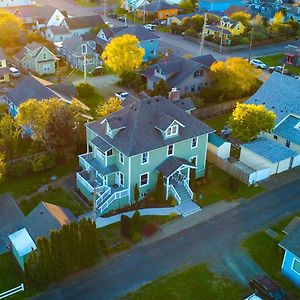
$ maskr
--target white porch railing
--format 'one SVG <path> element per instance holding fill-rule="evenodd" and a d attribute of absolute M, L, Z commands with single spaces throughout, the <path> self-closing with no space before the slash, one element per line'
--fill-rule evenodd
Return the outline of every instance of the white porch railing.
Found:
<path fill-rule="evenodd" d="M 85 188 L 87 188 L 91 193 L 94 192 L 94 187 L 88 183 L 88 182 L 83 176 L 82 177 L 78 171 L 77 173 L 77 180 L 78 180 L 83 184 Z"/>
<path fill-rule="evenodd" d="M 91 152 L 92 153 L 87 153 L 79 155 L 79 161 L 86 169 L 90 166 L 89 165 L 86 160 L 88 158 L 92 158 L 93 153 Z"/>
<path fill-rule="evenodd" d="M 184 180 L 184 186 L 189 194 L 191 198 L 192 200 L 193 198 L 193 193 L 191 189 L 187 180 Z"/>
<path fill-rule="evenodd" d="M 175 198 L 179 205 L 181 202 L 181 198 L 176 190 L 173 185 L 170 185 L 169 187 Z"/>
<path fill-rule="evenodd" d="M 118 191 L 114 193 L 99 207 L 98 211 L 99 211 L 101 215 L 109 206 L 111 204 L 116 200 L 129 195 L 129 189 L 124 190 Z"/>
<path fill-rule="evenodd" d="M 106 187 L 106 189 L 104 193 L 100 195 L 100 196 L 96 201 L 96 207 L 100 206 L 106 198 L 110 196 L 111 194 L 111 187 Z"/>
<path fill-rule="evenodd" d="M 21 285 L 12 289 L 7 291 L 0 294 L 0 299 L 3 299 L 12 295 L 19 292 L 24 291 L 25 287 L 24 289 L 24 284 L 22 283 Z"/>

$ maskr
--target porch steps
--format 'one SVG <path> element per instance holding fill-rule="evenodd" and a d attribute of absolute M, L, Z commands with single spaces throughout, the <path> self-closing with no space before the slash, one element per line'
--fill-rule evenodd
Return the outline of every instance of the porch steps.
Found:
<path fill-rule="evenodd" d="M 201 211 L 201 208 L 191 200 L 180 204 L 175 207 L 183 217 L 186 217 L 198 212 Z"/>
<path fill-rule="evenodd" d="M 189 194 L 184 186 L 185 185 L 178 185 L 178 183 L 175 187 L 175 188 L 181 199 L 181 204 L 192 200 Z"/>

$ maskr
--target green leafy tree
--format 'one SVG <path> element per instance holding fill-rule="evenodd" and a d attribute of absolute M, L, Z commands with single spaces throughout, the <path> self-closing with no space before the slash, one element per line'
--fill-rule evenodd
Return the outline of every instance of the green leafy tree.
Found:
<path fill-rule="evenodd" d="M 260 132 L 266 132 L 271 130 L 274 128 L 276 116 L 273 111 L 269 111 L 262 105 L 248 104 L 238 103 L 230 118 L 229 119 L 229 123 L 232 130 L 232 135 L 243 142 L 247 142 L 257 137 Z"/>
<path fill-rule="evenodd" d="M 138 72 L 134 71 L 124 71 L 121 75 L 120 74 L 121 84 L 129 88 L 133 88 L 136 92 L 140 92 L 143 84 L 143 81 L 141 76 Z"/>
<path fill-rule="evenodd" d="M 161 79 L 155 84 L 154 88 L 151 92 L 151 96 L 158 96 L 158 95 L 162 96 L 167 97 L 170 90 L 170 89 L 166 83 L 163 79 Z"/>
<path fill-rule="evenodd" d="M 4 158 L 4 154 L 2 153 L 0 153 L 0 184 L 4 179 L 4 178 L 6 171 L 6 166 Z"/>
<path fill-rule="evenodd" d="M 121 108 L 122 110 L 121 102 L 120 100 L 114 97 L 112 97 L 103 104 L 100 104 L 96 109 L 96 113 L 98 118 L 99 118 L 105 117 L 112 113 L 120 110 Z"/>
<path fill-rule="evenodd" d="M 194 15 L 196 16 L 192 16 L 191 20 L 192 26 L 192 28 L 198 32 L 200 32 L 202 30 L 204 22 L 204 17 L 199 15 Z"/>
<path fill-rule="evenodd" d="M 194 3 L 190 0 L 183 0 L 178 4 L 180 5 L 178 5 L 181 10 L 185 13 L 189 13 L 193 12 L 194 8 Z"/>

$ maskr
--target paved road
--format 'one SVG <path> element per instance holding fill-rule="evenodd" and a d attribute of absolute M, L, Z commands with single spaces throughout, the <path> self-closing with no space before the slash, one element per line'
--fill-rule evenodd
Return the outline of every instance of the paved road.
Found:
<path fill-rule="evenodd" d="M 300 210 L 300 179 L 282 187 L 259 196 L 250 201 L 246 201 L 234 209 L 205 222 L 180 232 L 168 238 L 141 246 L 137 246 L 131 250 L 109 260 L 104 264 L 86 273 L 52 288 L 35 299 L 52 299 L 115 299 L 162 275 L 166 274 L 184 266 L 203 262 L 208 263 L 212 270 L 224 270 L 230 268 L 235 271 L 238 277 L 244 275 L 239 264 L 244 261 L 245 255 L 240 253 L 238 245 L 240 241 L 249 235 L 274 223 L 279 219 Z M 249 272 L 248 277 L 254 275 Z"/>

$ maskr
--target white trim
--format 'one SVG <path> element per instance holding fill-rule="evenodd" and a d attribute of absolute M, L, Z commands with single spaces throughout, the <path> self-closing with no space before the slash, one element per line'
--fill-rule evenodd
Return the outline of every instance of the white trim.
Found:
<path fill-rule="evenodd" d="M 198 147 L 198 135 L 197 137 L 193 137 L 191 140 L 191 149 L 194 149 Z M 193 142 L 195 138 L 196 139 L 196 143 L 194 147 L 193 145 Z"/>
<path fill-rule="evenodd" d="M 300 260 L 299 260 L 295 258 L 294 257 L 292 263 L 291 267 L 292 271 L 293 271 L 300 276 L 300 273 L 294 269 L 294 266 L 295 262 L 299 263 L 300 265 Z"/>
<path fill-rule="evenodd" d="M 149 172 L 145 172 L 145 173 L 140 174 L 139 186 L 142 187 L 149 185 Z M 143 175 L 147 175 L 147 183 L 142 185 L 141 184 L 141 178 Z"/>
<path fill-rule="evenodd" d="M 119 162 L 124 165 L 124 154 L 121 152 L 119 152 Z M 122 156 L 122 160 L 121 158 Z"/>
<path fill-rule="evenodd" d="M 141 165 L 144 165 L 149 163 L 149 152 L 145 152 L 141 153 Z M 143 161 L 143 154 L 147 154 L 147 159 L 144 163 Z"/>
<path fill-rule="evenodd" d="M 165 132 L 166 136 L 166 137 L 170 137 L 176 135 L 178 135 L 179 129 L 179 128 L 178 124 L 173 124 L 175 125 L 170 125 L 166 130 Z M 175 132 L 173 132 L 173 130 L 175 127 Z M 167 132 L 170 130 L 170 133 Z"/>
<path fill-rule="evenodd" d="M 129 205 L 131 205 L 131 157 L 129 157 L 128 160 L 129 165 L 128 168 L 128 190 L 129 196 L 128 194 L 129 198 Z"/>
<path fill-rule="evenodd" d="M 287 251 L 284 247 L 283 249 L 285 250 L 284 257 L 282 262 L 281 269 L 283 269 L 283 265 L 284 267 L 286 257 Z M 279 245 L 280 247 L 280 244 Z"/>
<path fill-rule="evenodd" d="M 167 157 L 173 156 L 175 151 L 175 144 L 171 144 L 171 145 L 168 145 L 167 148 Z M 172 154 L 169 154 L 169 147 L 171 147 L 172 146 Z"/>

